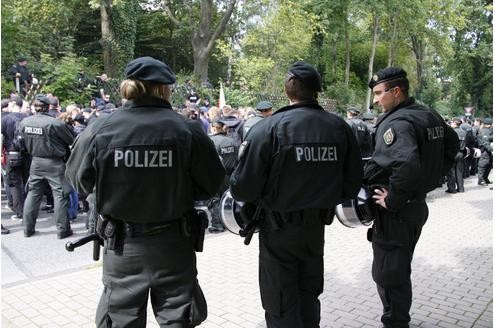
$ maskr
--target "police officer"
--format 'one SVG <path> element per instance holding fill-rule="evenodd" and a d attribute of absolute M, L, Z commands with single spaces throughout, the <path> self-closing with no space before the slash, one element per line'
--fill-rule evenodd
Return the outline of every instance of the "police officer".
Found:
<path fill-rule="evenodd" d="M 334 215 L 334 207 L 345 200 L 356 196 L 361 186 L 362 178 L 362 162 L 358 146 L 351 129 L 343 119 L 332 113 L 326 112 L 317 102 L 318 92 L 323 91 L 320 74 L 306 62 L 298 61 L 290 67 L 285 77 L 285 92 L 291 104 L 280 109 L 270 117 L 264 119 L 252 127 L 241 147 L 239 155 L 240 161 L 231 177 L 231 193 L 236 200 L 253 203 L 262 208 L 265 215 L 260 224 L 259 284 L 267 327 L 300 328 L 319 327 L 320 315 L 320 303 L 317 297 L 323 292 L 323 271 L 324 225 L 331 223 Z"/>
<path fill-rule="evenodd" d="M 456 155 L 454 160 L 454 164 L 448 173 L 447 178 L 447 189 L 445 192 L 449 193 L 464 192 L 464 158 L 468 153 L 469 150 L 466 149 L 466 144 L 467 134 L 465 130 L 460 127 L 461 123 L 461 119 L 456 117 L 451 120 L 451 128 L 456 132 L 460 142 L 459 151 Z"/>
<path fill-rule="evenodd" d="M 210 125 L 213 133 L 210 137 L 214 144 L 217 152 L 227 173 L 223 183 L 216 195 L 211 198 L 207 203 L 208 208 L 211 214 L 211 226 L 208 231 L 211 233 L 216 233 L 223 232 L 225 229 L 220 218 L 220 211 L 219 207 L 221 198 L 224 192 L 228 189 L 230 177 L 237 163 L 238 155 L 238 151 L 234 139 L 226 135 L 226 127 L 221 120 L 216 120 Z"/>
<path fill-rule="evenodd" d="M 349 125 L 353 131 L 358 143 L 361 153 L 362 158 L 369 158 L 371 155 L 371 150 L 372 146 L 371 139 L 371 132 L 366 125 L 363 120 L 359 118 L 360 111 L 354 107 L 350 107 L 347 111 L 347 119 L 346 121 Z"/>
<path fill-rule="evenodd" d="M 409 85 L 406 72 L 401 68 L 389 67 L 379 71 L 368 84 L 374 94 L 373 103 L 381 107 L 384 114 L 377 120 L 374 153 L 365 168 L 365 182 L 374 192 L 373 198 L 377 206 L 371 234 L 373 253 L 372 276 L 377 285 L 378 293 L 383 305 L 383 313 L 381 319 L 384 327 L 407 327 L 410 320 L 409 312 L 412 300 L 411 271 L 411 263 L 415 247 L 428 216 L 428 210 L 425 199 L 427 193 L 435 188 L 440 178 L 445 175 L 450 168 L 459 149 L 459 142 L 456 134 L 437 113 L 418 104 L 408 95 Z"/>
<path fill-rule="evenodd" d="M 6 151 L 6 173 L 9 177 L 4 181 L 10 187 L 13 203 L 13 208 L 15 213 L 11 218 L 15 220 L 21 220 L 23 216 L 23 209 L 25 197 L 25 188 L 29 175 L 30 157 L 26 150 L 24 141 L 21 134 L 20 122 L 27 116 L 21 112 L 21 108 L 24 103 L 20 97 L 17 96 L 12 100 L 13 106 L 10 114 L 2 115 L 1 121 L 2 127 L 3 144 Z"/>
<path fill-rule="evenodd" d="M 249 118 L 244 122 L 243 129 L 243 140 L 245 139 L 248 132 L 254 125 L 266 117 L 268 117 L 272 115 L 272 108 L 273 106 L 271 102 L 267 101 L 260 101 L 256 106 L 256 112 L 254 116 Z"/>
<path fill-rule="evenodd" d="M 67 216 L 68 198 L 70 190 L 70 186 L 64 176 L 65 168 L 64 158 L 67 154 L 68 150 L 74 139 L 73 135 L 65 123 L 48 115 L 48 108 L 51 100 L 44 95 L 37 95 L 34 102 L 36 114 L 21 121 L 22 132 L 28 153 L 32 156 L 28 186 L 28 193 L 24 205 L 23 221 L 24 219 L 24 237 L 31 237 L 35 232 L 35 226 L 45 183 L 50 184 L 54 199 L 54 210 L 59 239 L 65 238 L 73 234 Z"/>
<path fill-rule="evenodd" d="M 480 147 L 481 151 L 481 155 L 478 162 L 478 185 L 487 185 L 491 183 L 488 177 L 492 167 L 493 161 L 492 151 L 493 135 L 492 122 L 492 118 L 485 118 L 483 121 L 482 127 L 480 128 L 478 136 L 478 143 Z"/>
<path fill-rule="evenodd" d="M 98 118 L 79 135 L 68 163 L 66 175 L 79 192 L 90 194 L 95 187 L 96 207 L 101 216 L 97 224 L 99 233 L 106 240 L 103 258 L 103 280 L 104 288 L 96 314 L 96 327 L 146 327 L 146 311 L 149 294 L 157 322 L 162 327 L 194 327 L 206 318 L 206 303 L 196 278 L 197 274 L 194 246 L 196 236 L 201 233 L 198 219 L 193 209 L 194 201 L 207 199 L 216 193 L 224 177 L 224 170 L 211 140 L 196 124 L 173 111 L 170 102 L 171 92 L 170 85 L 176 82 L 174 74 L 166 64 L 150 57 L 142 57 L 129 62 L 124 72 L 125 78 L 120 87 L 122 97 L 126 100 L 123 108 L 109 115 Z"/>

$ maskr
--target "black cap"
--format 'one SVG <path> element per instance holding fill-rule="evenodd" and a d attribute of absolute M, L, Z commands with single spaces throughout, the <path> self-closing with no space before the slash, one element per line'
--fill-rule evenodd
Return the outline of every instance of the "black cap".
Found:
<path fill-rule="evenodd" d="M 175 83 L 176 81 L 175 75 L 172 71 L 169 66 L 162 62 L 151 57 L 140 57 L 128 63 L 124 73 L 126 79 L 128 78 L 168 85 Z"/>
<path fill-rule="evenodd" d="M 322 91 L 322 82 L 320 74 L 316 70 L 315 68 L 308 64 L 302 61 L 295 62 L 289 69 L 287 72 L 303 82 L 306 86 L 316 91 Z"/>
<path fill-rule="evenodd" d="M 27 58 L 24 56 L 20 56 L 17 58 L 17 62 L 20 62 L 27 61 Z"/>
<path fill-rule="evenodd" d="M 349 107 L 347 110 L 347 112 L 349 112 L 353 114 L 357 114 L 356 115 L 360 114 L 360 111 L 355 107 Z"/>
<path fill-rule="evenodd" d="M 377 85 L 384 82 L 394 80 L 401 78 L 407 78 L 407 74 L 402 68 L 394 67 L 388 67 L 378 71 L 372 78 L 369 83 L 369 88 L 373 89 L 372 88 Z"/>
<path fill-rule="evenodd" d="M 49 106 L 52 102 L 50 98 L 43 94 L 37 94 L 35 97 L 35 101 L 41 102 L 43 104 Z"/>
<path fill-rule="evenodd" d="M 365 120 L 373 120 L 375 117 L 373 113 L 369 112 L 365 112 L 362 117 L 364 121 Z"/>
<path fill-rule="evenodd" d="M 272 109 L 273 106 L 271 102 L 267 101 L 260 101 L 256 106 L 256 110 L 261 111 L 266 111 Z"/>
<path fill-rule="evenodd" d="M 217 120 L 214 120 L 211 122 L 212 126 L 216 126 L 221 127 L 225 126 L 225 122 L 220 119 L 215 119 Z"/>
<path fill-rule="evenodd" d="M 485 118 L 484 117 L 483 124 L 490 125 L 493 123 L 493 119 L 489 117 Z"/>

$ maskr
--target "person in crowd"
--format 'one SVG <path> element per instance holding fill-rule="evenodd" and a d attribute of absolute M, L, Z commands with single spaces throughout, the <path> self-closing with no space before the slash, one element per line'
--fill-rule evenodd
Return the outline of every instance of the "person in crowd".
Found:
<path fill-rule="evenodd" d="M 489 117 L 484 119 L 478 135 L 478 144 L 480 147 L 481 152 L 481 156 L 478 162 L 478 185 L 485 186 L 492 183 L 488 178 L 490 172 L 492 168 L 493 162 L 493 157 L 492 153 L 493 149 L 493 139 L 492 118 Z"/>
<path fill-rule="evenodd" d="M 6 174 L 9 178 L 5 181 L 9 185 L 12 198 L 12 207 L 15 214 L 10 217 L 14 220 L 22 220 L 24 203 L 26 195 L 25 192 L 25 186 L 29 177 L 29 170 L 31 159 L 28 153 L 22 138 L 20 124 L 23 119 L 28 117 L 21 112 L 21 108 L 23 104 L 23 100 L 19 97 L 15 97 L 12 101 L 12 106 L 11 113 L 6 115 L 2 115 L 1 123 L 2 129 L 3 145 L 6 151 Z"/>
<path fill-rule="evenodd" d="M 248 132 L 254 125 L 263 119 L 272 115 L 273 111 L 273 106 L 271 102 L 267 101 L 260 101 L 256 106 L 256 111 L 253 117 L 247 118 L 243 125 L 243 140 L 245 139 Z"/>
<path fill-rule="evenodd" d="M 125 78 L 120 85 L 121 96 L 127 100 L 122 108 L 110 115 L 96 119 L 76 140 L 67 167 L 66 176 L 78 191 L 88 195 L 94 192 L 96 209 L 100 215 L 97 224 L 97 231 L 105 241 L 103 260 L 103 278 L 104 288 L 96 314 L 96 327 L 145 327 L 147 318 L 146 311 L 149 296 L 158 325 L 165 327 L 196 327 L 206 318 L 206 302 L 197 281 L 196 257 L 194 251 L 202 248 L 201 233 L 202 227 L 200 217 L 193 207 L 195 200 L 206 200 L 215 194 L 224 178 L 225 172 L 212 142 L 199 126 L 174 112 L 170 104 L 171 93 L 170 86 L 177 80 L 168 65 L 150 57 L 140 57 L 128 63 L 124 73 Z"/>
<path fill-rule="evenodd" d="M 466 146 L 467 134 L 465 130 L 460 127 L 462 120 L 457 117 L 451 120 L 450 125 L 452 129 L 456 132 L 459 139 L 459 151 L 456 155 L 454 159 L 454 164 L 447 174 L 447 190 L 444 192 L 451 193 L 464 192 L 464 158 L 467 154 L 469 150 Z"/>
<path fill-rule="evenodd" d="M 215 195 L 206 203 L 211 215 L 211 226 L 208 231 L 211 233 L 216 233 L 223 232 L 225 229 L 221 221 L 220 214 L 220 201 L 223 194 L 228 188 L 230 177 L 237 163 L 238 154 L 234 139 L 231 137 L 227 136 L 226 128 L 224 124 L 220 119 L 211 123 L 212 134 L 210 137 L 214 144 L 217 152 L 221 160 L 226 172 L 226 175 L 223 183 Z"/>
<path fill-rule="evenodd" d="M 48 115 L 48 109 L 51 102 L 49 98 L 41 94 L 36 96 L 34 104 L 37 113 L 21 121 L 22 132 L 27 150 L 32 157 L 28 187 L 28 193 L 25 201 L 23 214 L 24 236 L 31 237 L 35 232 L 35 227 L 44 187 L 45 180 L 50 185 L 54 199 L 54 209 L 59 240 L 73 234 L 67 215 L 68 198 L 70 186 L 64 176 L 65 168 L 64 158 L 66 157 L 69 146 L 73 143 L 74 137 L 72 133 L 65 123 Z"/>
<path fill-rule="evenodd" d="M 456 134 L 436 112 L 416 103 L 415 99 L 409 96 L 409 83 L 406 72 L 402 68 L 388 67 L 377 72 L 368 83 L 373 93 L 373 104 L 379 106 L 384 114 L 376 122 L 375 146 L 372 157 L 365 167 L 364 180 L 366 185 L 373 193 L 372 199 L 376 205 L 373 225 L 368 235 L 373 251 L 372 273 L 383 308 L 381 319 L 384 327 L 402 328 L 409 327 L 410 317 L 409 313 L 412 301 L 411 266 L 414 250 L 428 216 L 428 208 L 425 201 L 426 194 L 437 187 L 441 177 L 445 176 L 451 167 L 459 150 L 459 141 Z"/>
<path fill-rule="evenodd" d="M 355 107 L 351 107 L 347 109 L 347 122 L 353 131 L 361 151 L 362 158 L 370 158 L 372 150 L 371 133 L 364 121 L 359 117 L 360 111 Z"/>
<path fill-rule="evenodd" d="M 17 63 L 13 65 L 9 70 L 9 73 L 16 88 L 17 94 L 19 96 L 25 97 L 29 90 L 32 83 L 32 74 L 28 68 L 27 65 L 28 62 L 26 57 L 21 56 L 17 59 Z"/>
<path fill-rule="evenodd" d="M 323 257 L 325 224 L 330 224 L 333 219 L 335 206 L 356 196 L 360 189 L 362 181 L 362 163 L 359 149 L 351 129 L 341 117 L 325 111 L 317 102 L 318 93 L 322 91 L 322 82 L 320 74 L 310 64 L 300 61 L 290 67 L 285 77 L 284 88 L 290 104 L 254 125 L 250 130 L 239 151 L 239 162 L 230 179 L 231 193 L 236 200 L 254 204 L 260 207 L 264 213 L 259 222 L 259 284 L 267 327 L 302 328 L 319 327 L 320 317 L 320 302 L 317 297 L 323 292 Z"/>
<path fill-rule="evenodd" d="M 244 123 L 242 119 L 238 118 L 236 110 L 229 105 L 225 105 L 222 109 L 222 113 L 221 120 L 224 125 L 226 126 L 227 136 L 231 137 L 235 142 L 237 149 L 239 148 L 242 142 L 243 134 L 243 125 Z"/>

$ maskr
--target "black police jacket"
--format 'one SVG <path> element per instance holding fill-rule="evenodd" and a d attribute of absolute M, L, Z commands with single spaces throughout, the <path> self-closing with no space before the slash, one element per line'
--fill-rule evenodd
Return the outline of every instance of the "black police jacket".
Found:
<path fill-rule="evenodd" d="M 126 102 L 123 108 L 109 115 L 98 118 L 83 131 L 77 138 L 67 165 L 66 176 L 73 186 L 79 191 L 86 194 L 91 193 L 95 186 L 96 206 L 99 213 L 113 218 L 131 222 L 143 223 L 169 221 L 180 218 L 193 207 L 194 201 L 207 199 L 215 195 L 225 176 L 225 172 L 212 142 L 199 126 L 173 111 L 169 103 L 159 98 L 150 97 Z"/>
<path fill-rule="evenodd" d="M 34 115 L 27 117 L 20 122 L 22 133 L 28 153 L 33 157 L 54 158 L 62 159 L 67 155 L 68 147 L 74 142 L 74 136 L 65 122 L 52 117 L 46 113 L 38 113 Z"/>
<path fill-rule="evenodd" d="M 3 138 L 3 145 L 7 151 L 18 151 L 21 149 L 15 149 L 14 142 L 13 143 L 15 136 L 17 127 L 21 120 L 27 117 L 25 114 L 17 112 L 13 112 L 11 113 L 6 113 L 2 115 L 1 120 L 1 131 Z"/>
<path fill-rule="evenodd" d="M 459 140 L 454 130 L 446 124 L 440 116 L 434 111 L 415 103 L 415 99 L 411 98 L 382 116 L 376 124 L 375 143 L 374 153 L 365 168 L 365 182 L 369 185 L 378 185 L 386 187 L 389 193 L 386 199 L 387 208 L 391 210 L 397 210 L 403 207 L 408 200 L 424 199 L 426 193 L 436 188 L 441 177 L 445 175 L 453 164 L 455 157 L 459 150 Z"/>
<path fill-rule="evenodd" d="M 231 192 L 235 199 L 259 204 L 276 212 L 286 212 L 314 208 L 331 208 L 347 199 L 354 198 L 359 191 L 362 183 L 362 163 L 359 149 L 352 131 L 343 119 L 334 114 L 326 112 L 316 103 L 299 103 L 279 109 L 273 116 L 264 119 L 252 127 L 239 152 L 240 161 L 231 177 Z"/>
<path fill-rule="evenodd" d="M 210 136 L 210 137 L 214 144 L 217 152 L 221 159 L 223 165 L 226 171 L 227 175 L 230 175 L 234 169 L 237 163 L 238 155 L 238 150 L 235 142 L 233 138 L 228 136 L 224 133 L 216 134 Z"/>

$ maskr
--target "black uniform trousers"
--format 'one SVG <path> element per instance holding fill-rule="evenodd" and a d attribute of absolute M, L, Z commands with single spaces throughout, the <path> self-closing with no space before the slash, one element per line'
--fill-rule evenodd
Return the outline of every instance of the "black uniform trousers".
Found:
<path fill-rule="evenodd" d="M 459 152 L 455 158 L 453 167 L 449 171 L 447 177 L 447 186 L 448 190 L 453 192 L 455 191 L 464 192 L 464 162 L 463 153 Z"/>
<path fill-rule="evenodd" d="M 30 162 L 31 160 L 28 155 L 24 155 L 24 157 L 15 162 L 16 166 L 10 159 L 10 155 L 7 153 L 7 158 L 6 173 L 8 176 L 8 182 L 10 190 L 12 197 L 12 206 L 16 215 L 21 219 L 23 215 L 23 209 L 24 203 L 26 196 L 25 189 L 29 176 Z M 20 158 L 17 155 L 16 158 Z"/>
<path fill-rule="evenodd" d="M 223 194 L 228 188 L 230 179 L 230 175 L 226 175 L 223 183 L 216 194 L 211 198 L 207 202 L 207 206 L 211 216 L 211 229 L 218 231 L 224 231 L 225 229 L 220 217 L 220 206 L 221 198 Z"/>
<path fill-rule="evenodd" d="M 51 187 L 54 197 L 54 212 L 57 230 L 63 232 L 70 230 L 70 224 L 67 218 L 68 197 L 71 188 L 65 177 L 65 164 L 62 159 L 33 157 L 31 164 L 28 185 L 28 193 L 24 205 L 23 221 L 25 231 L 30 232 L 34 231 L 40 205 L 44 190 L 45 179 Z"/>
<path fill-rule="evenodd" d="M 263 224 L 260 229 L 259 279 L 262 305 L 264 309 L 267 328 L 310 328 L 319 327 L 320 317 L 320 302 L 317 297 L 323 292 L 323 260 L 324 238 L 324 225 L 321 219 L 313 217 L 302 217 L 282 222 L 276 229 L 267 224 Z"/>
<path fill-rule="evenodd" d="M 153 235 L 144 235 L 136 237 L 126 237 L 121 255 L 105 248 L 103 258 L 103 280 L 104 289 L 98 305 L 96 316 L 96 326 L 100 328 L 142 328 L 146 326 L 148 297 L 151 296 L 151 303 L 155 317 L 160 327 L 181 328 L 187 328 L 196 326 L 190 323 L 196 315 L 197 303 L 201 303 L 200 307 L 206 309 L 206 302 L 197 281 L 196 258 L 191 238 L 184 235 L 180 224 L 173 224 L 169 229 Z"/>
<path fill-rule="evenodd" d="M 383 306 L 383 313 L 381 320 L 386 327 L 400 328 L 407 327 L 410 320 L 409 312 L 412 304 L 411 263 L 415 247 L 428 216 L 428 208 L 424 200 L 420 201 L 413 201 L 405 205 L 400 211 L 394 213 L 380 209 L 373 225 L 372 243 L 373 253 L 372 276 L 377 285 L 377 290 Z"/>
<path fill-rule="evenodd" d="M 478 162 L 478 183 L 483 182 L 488 183 L 489 181 L 488 177 L 491 170 L 492 162 L 492 153 L 486 150 L 484 150 L 481 155 Z"/>

